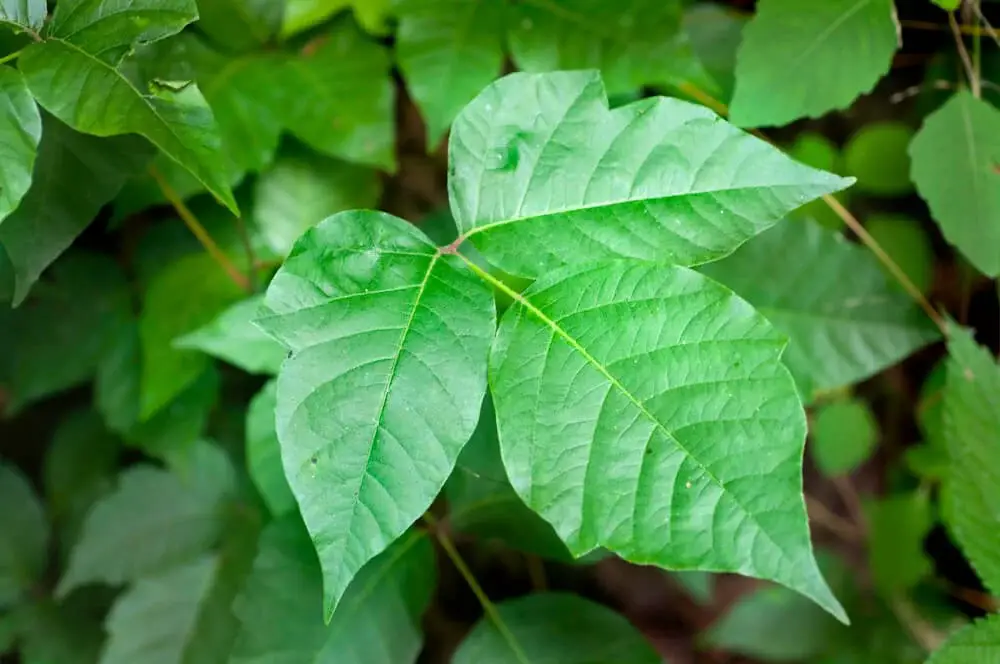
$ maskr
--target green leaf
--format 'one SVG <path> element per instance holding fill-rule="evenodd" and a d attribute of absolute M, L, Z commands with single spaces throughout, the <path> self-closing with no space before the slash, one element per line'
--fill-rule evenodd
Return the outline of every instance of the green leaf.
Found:
<path fill-rule="evenodd" d="M 174 348 L 198 350 L 228 362 L 250 373 L 276 374 L 287 352 L 283 347 L 263 332 L 252 321 L 259 312 L 264 298 L 261 294 L 236 302 L 208 324 L 176 339 L 173 343 Z"/>
<path fill-rule="evenodd" d="M 573 557 L 550 525 L 526 506 L 511 486 L 506 475 L 500 453 L 495 412 L 491 398 L 487 395 L 476 430 L 459 457 L 454 471 L 445 488 L 449 509 L 449 525 L 457 531 L 483 540 L 496 539 L 516 549 L 561 562 L 573 563 Z"/>
<path fill-rule="evenodd" d="M 842 155 L 836 145 L 822 134 L 810 132 L 803 132 L 797 136 L 795 142 L 788 147 L 788 155 L 794 159 L 811 167 L 843 175 Z M 843 229 L 843 221 L 835 211 L 822 198 L 805 204 L 794 213 L 795 218 L 812 220 L 827 228 L 839 231 Z M 845 207 L 850 198 L 851 190 L 846 190 L 836 193 L 835 198 Z"/>
<path fill-rule="evenodd" d="M 754 590 L 739 598 L 731 608 L 700 637 L 703 643 L 717 649 L 761 659 L 770 662 L 791 662 L 810 661 L 823 652 L 833 632 L 838 626 L 830 617 L 804 598 L 781 587 L 766 587 Z"/>
<path fill-rule="evenodd" d="M 146 454 L 165 460 L 183 458 L 190 453 L 204 433 L 212 410 L 219 400 L 220 378 L 218 371 L 210 365 L 175 398 L 150 418 L 141 422 L 136 421 L 139 405 L 137 400 L 138 392 L 132 392 L 130 396 L 132 401 L 131 412 L 133 418 L 129 427 L 121 431 L 129 444 L 143 450 Z"/>
<path fill-rule="evenodd" d="M 99 139 L 76 132 L 50 116 L 43 114 L 43 130 L 31 186 L 17 209 L 0 224 L 0 241 L 10 260 L 15 274 L 14 305 L 20 304 L 44 270 L 65 251 L 97 214 L 101 208 L 115 196 L 129 176 L 145 167 L 153 152 L 142 140 L 132 136 Z"/>
<path fill-rule="evenodd" d="M 453 659 L 453 664 L 508 664 L 512 662 L 531 662 L 535 664 L 616 664 L 624 662 L 631 664 L 656 664 L 663 661 L 638 630 L 619 614 L 606 607 L 574 595 L 558 593 L 542 593 L 505 602 L 495 607 L 506 629 L 502 631 L 488 619 L 481 619 L 460 646 Z"/>
<path fill-rule="evenodd" d="M 776 581 L 804 594 L 844 621 L 847 617 L 822 578 L 813 557 L 802 493 L 801 463 L 805 438 L 805 418 L 792 378 L 780 360 L 786 341 L 760 314 L 726 288 L 687 268 L 620 261 L 561 270 L 536 281 L 505 313 L 490 355 L 490 384 L 497 412 L 502 455 L 511 483 L 524 501 L 550 522 L 576 557 L 603 546 L 630 561 L 681 570 L 729 571 Z"/>
<path fill-rule="evenodd" d="M 272 515 L 278 516 L 296 509 L 295 500 L 284 474 L 280 453 L 280 447 L 275 426 L 275 413 L 277 401 L 275 380 L 268 382 L 249 404 L 246 423 L 246 457 L 250 476 Z"/>
<path fill-rule="evenodd" d="M 388 214 L 361 211 L 337 214 L 305 233 L 270 284 L 265 304 L 275 313 L 257 323 L 293 351 L 278 376 L 276 424 L 285 473 L 317 549 L 324 574 L 325 614 L 329 618 L 357 570 L 401 535 L 424 512 L 438 494 L 475 427 L 485 391 L 487 351 L 495 329 L 494 301 L 490 290 L 463 267 L 458 258 L 441 254 L 419 230 Z"/>
<path fill-rule="evenodd" d="M 868 405 L 863 401 L 855 399 L 834 402 L 823 406 L 816 412 L 811 432 L 812 438 L 811 452 L 819 469 L 825 476 L 832 477 L 850 473 L 870 458 L 878 439 L 878 424 Z"/>
<path fill-rule="evenodd" d="M 178 91 L 170 86 L 152 85 L 148 94 L 143 94 L 119 68 L 122 59 L 138 42 L 151 42 L 175 34 L 198 16 L 193 0 L 171 0 L 166 6 L 158 0 L 139 0 L 113 12 L 107 5 L 86 0 L 64 0 L 58 4 L 49 24 L 44 42 L 31 45 L 19 57 L 18 64 L 33 95 L 41 106 L 78 131 L 102 137 L 136 133 L 146 137 L 168 156 L 186 169 L 235 214 L 239 213 L 228 184 L 218 131 L 212 113 L 196 86 L 189 85 Z"/>
<path fill-rule="evenodd" d="M 47 12 L 47 0 L 1 0 L 0 5 L 0 23 L 4 23 L 15 30 L 29 28 L 36 32 L 42 28 Z"/>
<path fill-rule="evenodd" d="M 284 38 L 317 26 L 344 9 L 352 7 L 356 19 L 369 33 L 381 35 L 387 32 L 386 19 L 393 0 L 286 0 L 284 16 L 281 31 Z"/>
<path fill-rule="evenodd" d="M 325 157 L 309 151 L 302 150 L 281 157 L 256 180 L 254 191 L 253 219 L 271 249 L 280 256 L 287 256 L 294 243 L 305 231 L 330 215 L 350 209 L 371 209 L 377 205 L 380 192 L 380 184 L 377 172 L 372 169 Z"/>
<path fill-rule="evenodd" d="M 396 38 L 397 59 L 410 93 L 419 106 L 427 125 L 427 144 L 430 149 L 439 143 L 454 119 L 466 104 L 495 79 L 503 64 L 503 27 L 506 7 L 500 2 L 469 2 L 465 0 L 405 0 L 398 5 L 399 25 Z"/>
<path fill-rule="evenodd" d="M 924 551 L 923 542 L 934 523 L 930 500 L 926 492 L 919 491 L 895 496 L 871 502 L 865 510 L 869 526 L 870 538 L 868 544 L 869 563 L 874 581 L 879 592 L 888 599 L 908 591 L 933 572 L 932 561 Z"/>
<path fill-rule="evenodd" d="M 12 606 L 40 580 L 46 565 L 49 531 L 48 524 L 43 508 L 28 481 L 19 470 L 0 461 L 0 532 L 8 534 L 0 539 L 0 610 Z"/>
<path fill-rule="evenodd" d="M 817 0 L 806 6 L 795 0 L 760 0 L 754 17 L 744 29 L 736 70 L 736 84 L 730 115 L 733 124 L 744 127 L 778 126 L 803 117 L 819 117 L 830 111 L 847 107 L 860 95 L 871 90 L 890 67 L 893 55 L 899 44 L 899 28 L 892 0 Z"/>
<path fill-rule="evenodd" d="M 294 98 L 284 100 L 278 112 L 286 129 L 318 152 L 334 157 L 391 171 L 395 170 L 394 141 L 394 85 L 390 76 L 391 63 L 387 49 L 365 36 L 349 23 L 342 23 L 333 30 L 307 45 L 297 57 L 288 59 L 282 69 L 283 88 L 294 92 Z"/>
<path fill-rule="evenodd" d="M 10 326 L 13 338 L 13 369 L 8 386 L 9 394 L 8 410 L 13 412 L 41 399 L 82 384 L 91 379 L 105 354 L 109 352 L 130 320 L 130 296 L 125 278 L 118 266 L 104 256 L 78 252 L 67 256 L 53 266 L 48 279 L 39 284 L 31 301 L 13 314 Z"/>
<path fill-rule="evenodd" d="M 218 314 L 245 295 L 229 278 L 223 269 L 206 252 L 181 258 L 159 273 L 147 288 L 139 324 L 142 353 L 142 375 L 139 420 L 147 420 L 178 396 L 205 371 L 210 359 L 200 352 L 174 347 L 174 340 L 211 322 Z"/>
<path fill-rule="evenodd" d="M 682 29 L 682 3 L 677 0 L 632 0 L 626 3 L 610 3 L 603 0 L 549 0 L 545 2 L 524 2 L 511 5 L 508 38 L 512 57 L 519 69 L 530 72 L 548 72 L 559 70 L 599 69 L 611 95 L 633 92 L 644 85 L 671 85 L 675 87 L 693 83 L 700 87 L 713 86 L 712 82 L 694 56 L 686 34 Z"/>
<path fill-rule="evenodd" d="M 33 167 L 42 131 L 42 123 L 39 111 L 27 88 L 20 72 L 7 66 L 0 66 L 0 94 L 6 100 L 0 112 L 0 157 L 2 165 L 0 172 L 0 222 L 17 207 L 30 187 Z"/>
<path fill-rule="evenodd" d="M 714 594 L 714 575 L 707 572 L 689 571 L 673 572 L 670 576 L 679 583 L 690 596 L 699 604 L 711 604 Z"/>
<path fill-rule="evenodd" d="M 103 602 L 94 600 L 88 593 L 76 593 L 65 601 L 57 604 L 47 598 L 23 606 L 14 614 L 21 625 L 20 644 L 20 663 L 25 664 L 97 664 L 104 635 L 101 624 Z"/>
<path fill-rule="evenodd" d="M 475 99 L 456 120 L 449 143 L 451 207 L 460 231 L 498 268 L 517 276 L 536 276 L 561 266 L 611 258 L 635 258 L 691 265 L 721 258 L 807 201 L 849 185 L 850 181 L 799 165 L 768 144 L 730 126 L 707 109 L 675 99 L 649 98 L 609 111 L 603 86 L 597 72 L 561 72 L 545 74 L 512 74 L 493 84 Z"/>
<path fill-rule="evenodd" d="M 231 468 L 222 462 L 223 452 L 214 449 L 215 458 L 202 460 L 200 467 L 186 477 L 150 466 L 135 466 L 122 473 L 117 490 L 98 502 L 89 513 L 57 591 L 62 597 L 78 586 L 94 582 L 117 585 L 166 570 L 172 566 L 191 561 L 208 550 L 220 537 L 223 502 L 232 491 L 234 480 Z"/>
<path fill-rule="evenodd" d="M 990 353 L 977 345 L 968 331 L 952 324 L 949 330 L 947 381 L 944 396 L 944 420 L 946 440 L 952 467 L 948 481 L 953 508 L 946 511 L 950 527 L 963 551 L 988 589 L 995 594 L 1000 594 L 1000 478 L 1000 368 Z"/>
<path fill-rule="evenodd" d="M 946 239 L 960 251 L 978 270 L 991 277 L 1000 276 L 1000 173 L 996 167 L 1000 162 L 1000 111 L 966 91 L 959 91 L 943 106 L 928 117 L 910 145 L 911 175 L 919 194 L 928 204 Z"/>
<path fill-rule="evenodd" d="M 866 125 L 853 135 L 844 147 L 844 157 L 847 173 L 857 178 L 857 188 L 880 196 L 896 196 L 905 194 L 911 191 L 913 187 L 910 177 L 910 160 L 907 150 L 914 133 L 910 126 L 897 122 L 879 122 Z"/>
<path fill-rule="evenodd" d="M 198 16 L 197 27 L 213 41 L 223 47 L 237 52 L 250 50 L 267 43 L 278 31 L 282 17 L 282 3 L 271 0 L 197 0 Z"/>
<path fill-rule="evenodd" d="M 873 238 L 897 264 L 919 290 L 927 293 L 933 282 L 935 263 L 934 251 L 930 239 L 918 220 L 904 216 L 883 214 L 869 216 L 865 222 L 865 228 Z M 889 271 L 882 266 L 889 279 Z"/>
<path fill-rule="evenodd" d="M 703 267 L 700 271 L 737 291 L 791 339 L 784 359 L 806 399 L 811 399 L 816 392 L 832 390 L 860 381 L 894 364 L 939 336 L 936 328 L 905 294 L 889 285 L 875 258 L 865 249 L 847 242 L 841 235 L 810 223 L 783 223 L 747 244 L 725 260 Z M 773 262 L 776 256 L 782 257 L 781 270 L 762 270 L 761 266 Z"/>
<path fill-rule="evenodd" d="M 931 0 L 934 4 L 948 11 L 953 11 L 957 9 L 961 4 L 961 0 Z"/>
<path fill-rule="evenodd" d="M 227 173 L 234 184 L 247 172 L 257 172 L 272 161 L 278 146 L 281 130 L 280 109 L 288 94 L 295 94 L 284 86 L 282 76 L 284 56 L 267 50 L 260 50 L 233 56 L 216 51 L 195 33 L 185 32 L 173 38 L 145 46 L 138 51 L 135 60 L 143 78 L 167 80 L 195 80 L 212 110 L 221 136 L 224 155 L 228 162 Z M 188 173 L 168 159 L 160 158 L 157 166 L 178 192 L 185 197 L 204 191 L 204 187 Z M 155 182 L 148 178 L 143 183 L 141 193 L 154 202 L 164 202 L 162 194 Z M 280 3 L 268 3 L 273 8 Z"/>
<path fill-rule="evenodd" d="M 747 19 L 735 10 L 713 3 L 699 3 L 689 7 L 684 11 L 683 26 L 688 35 L 694 52 L 707 71 L 722 89 L 721 101 L 728 102 L 731 97 L 735 81 L 734 75 L 737 51 Z"/>
<path fill-rule="evenodd" d="M 92 410 L 75 411 L 62 422 L 54 435 L 45 457 L 42 476 L 46 494 L 54 518 L 61 521 L 61 540 L 75 540 L 77 529 L 92 504 L 111 489 L 118 465 L 120 445 L 118 440 L 106 430 L 98 414 Z"/>
<path fill-rule="evenodd" d="M 958 632 L 945 642 L 943 646 L 928 659 L 926 664 L 966 664 L 972 662 L 979 664 L 997 664 L 1000 660 L 1000 616 L 994 614 L 979 620 Z"/>
<path fill-rule="evenodd" d="M 186 661 L 187 646 L 196 629 L 200 609 L 211 591 L 219 560 L 210 555 L 189 563 L 140 579 L 119 598 L 106 619 L 108 638 L 100 659 L 100 664 L 130 664 L 141 661 L 145 664 L 181 664 Z"/>
<path fill-rule="evenodd" d="M 431 600 L 436 574 L 433 549 L 424 532 L 411 531 L 366 565 L 350 585 L 328 625 L 322 619 L 321 573 L 313 547 L 297 515 L 291 514 L 271 524 L 262 536 L 260 548 L 252 573 L 234 608 L 242 623 L 242 629 L 231 660 L 232 664 L 257 664 L 265 662 L 336 662 L 340 664 L 402 664 L 415 661 L 422 645 L 420 619 Z"/>

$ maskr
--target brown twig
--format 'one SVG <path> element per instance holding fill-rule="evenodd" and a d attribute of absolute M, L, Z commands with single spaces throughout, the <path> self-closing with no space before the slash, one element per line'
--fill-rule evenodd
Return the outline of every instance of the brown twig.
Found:
<path fill-rule="evenodd" d="M 831 511 L 818 499 L 806 494 L 805 498 L 810 520 L 823 527 L 833 534 L 850 543 L 857 543 L 862 541 L 863 535 L 854 524 Z"/>
<path fill-rule="evenodd" d="M 955 39 L 960 58 L 962 62 L 969 80 L 972 93 L 977 99 L 981 97 L 981 92 L 980 79 L 973 64 L 963 40 L 961 29 L 953 13 L 948 13 L 949 25 Z"/>
<path fill-rule="evenodd" d="M 251 288 L 250 282 L 246 275 L 239 271 L 236 267 L 214 241 L 197 218 L 189 209 L 155 166 L 149 166 L 149 172 L 166 198 L 189 229 L 206 251 L 238 286 L 245 291 L 250 292 Z"/>

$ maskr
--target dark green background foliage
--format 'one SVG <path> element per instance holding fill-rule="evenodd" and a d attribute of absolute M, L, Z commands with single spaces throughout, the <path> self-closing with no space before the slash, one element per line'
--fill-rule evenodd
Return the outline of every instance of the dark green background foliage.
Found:
<path fill-rule="evenodd" d="M 741 662 L 832 664 L 995 664 L 1000 662 L 1000 289 L 1000 3 L 979 0 L 0 0 L 0 660 L 28 664 L 610 664 Z"/>

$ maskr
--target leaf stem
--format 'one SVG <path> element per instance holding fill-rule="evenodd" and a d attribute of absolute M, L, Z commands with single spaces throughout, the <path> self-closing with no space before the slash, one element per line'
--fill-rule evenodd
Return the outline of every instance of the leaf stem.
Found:
<path fill-rule="evenodd" d="M 192 233 L 211 257 L 215 260 L 235 284 L 245 291 L 251 292 L 250 282 L 246 275 L 241 273 L 214 241 L 197 218 L 184 203 L 155 166 L 150 166 L 148 170 L 163 194 Z"/>
<path fill-rule="evenodd" d="M 485 592 L 445 531 L 441 528 L 438 520 L 430 512 L 426 512 L 423 518 L 430 528 L 448 557 L 470 588 L 483 608 L 484 612 L 507 643 L 519 664 L 531 664 L 529 660 L 512 633 L 500 616 L 495 606 Z"/>
<path fill-rule="evenodd" d="M 19 57 L 24 50 L 23 48 L 0 58 L 0 64 L 6 63 Z"/>
<path fill-rule="evenodd" d="M 926 298 L 897 264 L 859 222 L 834 196 L 828 194 L 823 196 L 824 201 L 875 255 L 878 260 L 887 268 L 892 275 L 925 312 L 946 337 L 947 329 L 943 319 Z"/>
<path fill-rule="evenodd" d="M 970 86 L 973 96 L 978 99 L 981 95 L 981 88 L 979 80 L 965 45 L 960 28 L 953 12 L 949 12 L 948 15 L 949 24 L 956 42 L 959 55 L 970 83 Z"/>

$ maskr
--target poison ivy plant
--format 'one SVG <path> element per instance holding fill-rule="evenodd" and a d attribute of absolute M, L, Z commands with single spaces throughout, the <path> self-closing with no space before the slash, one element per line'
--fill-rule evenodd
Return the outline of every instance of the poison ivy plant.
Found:
<path fill-rule="evenodd" d="M 263 303 L 263 296 L 255 296 L 236 302 L 208 324 L 173 340 L 173 348 L 196 349 L 224 360 L 250 373 L 276 374 L 286 355 L 286 350 L 252 323 Z M 213 271 L 217 268 L 212 264 Z"/>
<path fill-rule="evenodd" d="M 436 497 L 475 425 L 486 384 L 487 350 L 503 460 L 514 488 L 527 505 L 544 516 L 577 557 L 603 546 L 629 559 L 673 568 L 735 571 L 780 581 L 811 597 L 836 615 L 844 616 L 813 562 L 801 492 L 801 459 L 805 425 L 795 386 L 779 359 L 786 341 L 760 315 L 726 288 L 677 264 L 705 261 L 728 252 L 799 204 L 850 182 L 791 162 L 774 149 L 691 104 L 655 98 L 609 112 L 598 75 L 583 72 L 507 76 L 477 97 L 456 121 L 450 144 L 452 210 L 462 233 L 499 267 L 531 276 L 551 271 L 520 295 L 448 246 L 438 249 L 415 228 L 387 214 L 348 212 L 327 219 L 302 237 L 269 286 L 265 304 L 272 312 L 256 322 L 291 351 L 278 376 L 276 421 L 285 473 L 320 555 L 328 618 L 358 569 L 404 532 Z M 494 336 L 494 306 L 480 277 L 514 300 Z M 599 321 L 630 320 L 629 332 L 610 336 Z M 767 509 L 759 503 L 767 482 Z"/>
<path fill-rule="evenodd" d="M 2 120 L 3 143 L 0 152 L 4 165 L 0 175 L 0 222 L 15 209 L 30 187 L 32 170 L 42 128 L 41 117 L 20 72 L 6 66 L 0 66 L 0 93 L 6 101 L 0 113 Z"/>
<path fill-rule="evenodd" d="M 815 0 L 806 12 L 796 0 L 760 0 L 756 13 L 744 30 L 736 67 L 736 83 L 730 118 L 737 126 L 749 127 L 781 125 L 803 117 L 818 117 L 829 111 L 844 108 L 860 95 L 869 91 L 888 70 L 900 40 L 899 29 L 892 0 Z"/>

